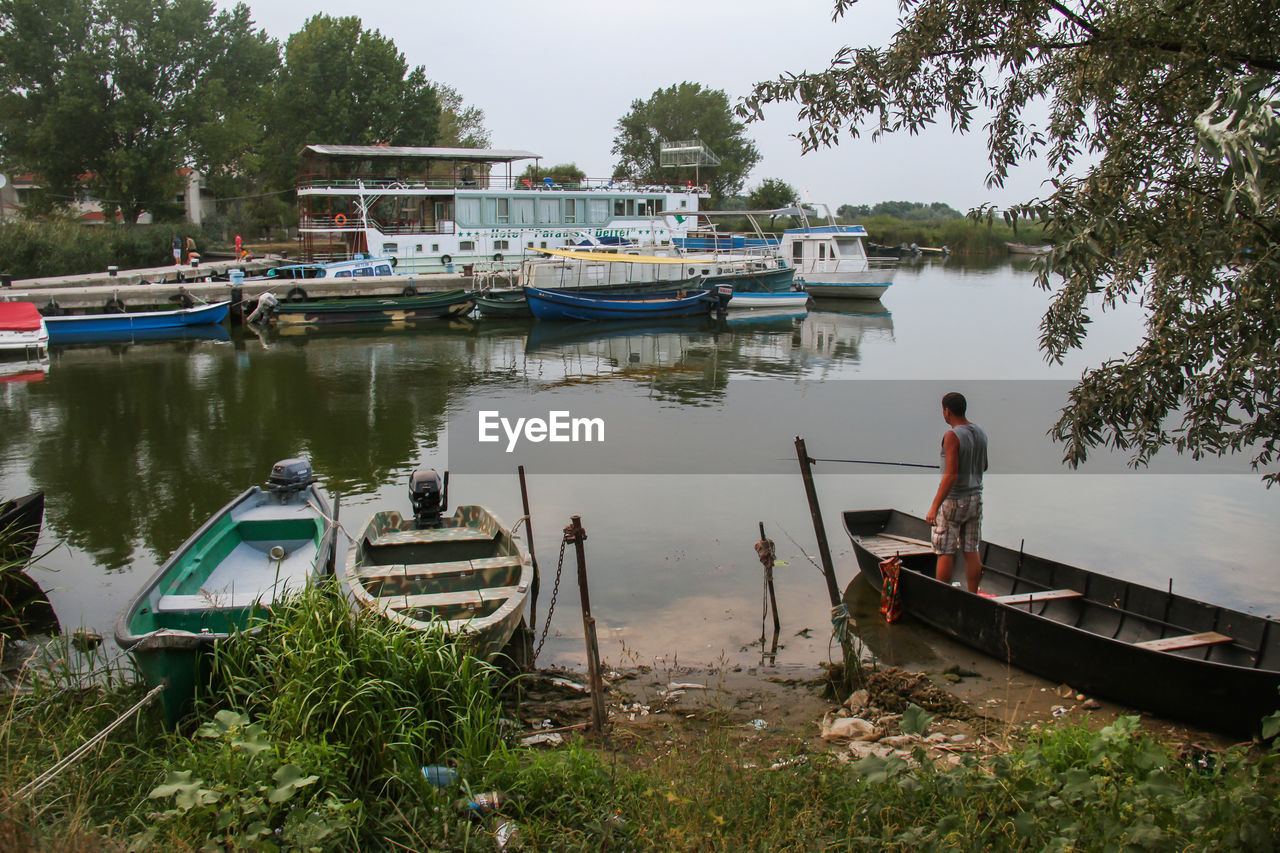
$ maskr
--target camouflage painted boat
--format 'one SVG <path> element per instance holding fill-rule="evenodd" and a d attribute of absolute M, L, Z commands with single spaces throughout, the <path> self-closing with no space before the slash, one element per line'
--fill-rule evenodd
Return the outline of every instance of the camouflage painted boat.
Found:
<path fill-rule="evenodd" d="M 466 315 L 475 307 L 475 293 L 460 289 L 424 295 L 396 296 L 359 299 L 341 299 L 314 301 L 280 302 L 274 307 L 274 319 L 278 326 L 310 325 L 325 325 L 341 323 L 405 323 Z"/>
<path fill-rule="evenodd" d="M 360 607 L 374 610 L 393 622 L 421 631 L 442 630 L 470 642 L 475 656 L 488 658 L 502 651 L 521 622 L 532 575 L 532 562 L 527 548 L 515 538 L 485 506 L 461 506 L 450 516 L 444 516 L 445 505 L 437 474 L 430 470 L 414 472 L 410 488 L 415 510 L 414 517 L 404 519 L 398 511 L 376 512 L 353 542 L 341 578 L 346 594 Z"/>

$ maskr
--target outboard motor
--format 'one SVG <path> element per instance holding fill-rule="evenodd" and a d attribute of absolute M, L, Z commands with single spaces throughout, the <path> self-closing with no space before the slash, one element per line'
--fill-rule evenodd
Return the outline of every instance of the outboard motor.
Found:
<path fill-rule="evenodd" d="M 301 458 L 291 458 L 275 463 L 265 486 L 266 491 L 283 495 L 303 490 L 316 481 L 309 460 Z"/>
<path fill-rule="evenodd" d="M 443 480 L 434 469 L 423 468 L 412 472 L 409 483 L 409 495 L 414 514 L 416 526 L 420 529 L 437 528 L 441 526 L 441 516 L 447 509 L 448 471 L 445 472 Z"/>
<path fill-rule="evenodd" d="M 279 303 L 279 299 L 273 295 L 269 290 L 260 295 L 255 309 L 245 321 L 247 324 L 254 325 L 267 322 Z"/>

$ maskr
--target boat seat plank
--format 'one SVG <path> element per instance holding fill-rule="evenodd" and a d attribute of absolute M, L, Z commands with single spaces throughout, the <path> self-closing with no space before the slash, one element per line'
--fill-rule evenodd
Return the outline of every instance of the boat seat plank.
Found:
<path fill-rule="evenodd" d="M 1133 643 L 1135 647 L 1159 651 L 1166 651 L 1227 642 L 1233 642 L 1232 638 L 1214 631 L 1167 637 L 1159 639 Z"/>
<path fill-rule="evenodd" d="M 900 555 L 904 556 L 911 555 L 934 554 L 931 543 L 920 540 L 883 534 L 878 535 L 860 538 L 859 543 L 863 548 L 876 556 L 884 558 Z"/>
<path fill-rule="evenodd" d="M 455 592 L 413 595 L 392 595 L 379 599 L 383 606 L 399 610 L 443 606 L 455 606 L 478 605 L 485 602 L 504 600 L 522 592 L 522 587 L 511 586 L 480 589 Z"/>
<path fill-rule="evenodd" d="M 182 595 L 170 594 L 160 596 L 155 607 L 156 613 L 173 613 L 198 612 L 207 610 L 244 609 L 260 603 L 269 604 L 272 598 L 272 590 L 264 592 L 219 593 Z"/>
<path fill-rule="evenodd" d="M 429 578 L 453 574 L 462 574 L 478 571 L 517 567 L 521 565 L 520 558 L 515 556 L 496 557 L 422 564 L 392 564 L 366 567 L 359 570 L 356 575 L 363 581 L 402 577 Z"/>
<path fill-rule="evenodd" d="M 999 603 L 1012 604 L 1027 604 L 1035 602 L 1082 597 L 1082 593 L 1068 589 L 1059 589 L 1057 590 L 1046 590 L 1028 593 L 1021 593 L 994 597 L 993 600 Z"/>
<path fill-rule="evenodd" d="M 496 533 L 485 533 L 473 527 L 457 527 L 423 530 L 417 529 L 385 533 L 371 540 L 370 544 L 376 547 L 395 545 L 437 542 L 485 542 L 495 538 Z"/>

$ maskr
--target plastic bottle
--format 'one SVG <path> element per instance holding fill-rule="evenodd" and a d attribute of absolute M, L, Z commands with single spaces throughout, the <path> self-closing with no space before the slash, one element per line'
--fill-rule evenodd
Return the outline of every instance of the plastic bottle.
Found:
<path fill-rule="evenodd" d="M 461 812 L 469 811 L 478 814 L 485 814 L 496 811 L 512 801 L 513 797 L 502 792 L 493 791 L 477 794 L 471 797 L 465 797 L 456 801 L 454 805 L 457 810 Z"/>
<path fill-rule="evenodd" d="M 458 775 L 456 771 L 449 767 L 436 765 L 438 766 L 423 766 L 421 769 L 424 776 L 430 784 L 438 788 L 446 788 L 452 785 L 457 781 Z"/>

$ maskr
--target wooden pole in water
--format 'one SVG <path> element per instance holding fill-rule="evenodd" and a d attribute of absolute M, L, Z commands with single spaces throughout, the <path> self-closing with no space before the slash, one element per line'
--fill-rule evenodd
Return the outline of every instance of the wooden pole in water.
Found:
<path fill-rule="evenodd" d="M 808 456 L 804 438 L 797 436 L 795 440 L 796 449 L 809 506 L 817 540 L 823 573 L 827 584 L 831 606 L 836 607 L 841 604 L 841 598 L 834 571 L 832 559 L 813 479 L 811 467 L 814 461 Z"/>
<path fill-rule="evenodd" d="M 331 522 L 333 529 L 332 533 L 331 546 L 328 563 L 328 575 L 333 576 L 336 572 L 336 564 L 338 544 L 337 539 L 341 532 L 339 525 L 339 516 L 341 493 L 335 493 L 333 505 L 333 513 Z"/>
<path fill-rule="evenodd" d="M 835 575 L 834 568 L 811 470 L 814 461 L 808 454 L 804 439 L 798 435 L 795 440 L 795 444 L 810 510 L 818 543 L 823 572 L 828 590 L 834 622 L 837 609 L 844 607 Z M 854 682 L 854 677 L 850 670 L 850 660 L 859 660 L 853 655 L 847 634 L 840 643 L 844 668 L 844 687 L 849 688 Z"/>
<path fill-rule="evenodd" d="M 523 465 L 518 465 L 518 472 L 522 501 L 522 505 L 525 521 L 526 536 L 532 562 L 533 576 L 531 587 L 531 601 L 529 619 L 531 629 L 535 627 L 537 600 L 539 595 L 540 581 L 540 575 L 534 545 L 531 516 L 525 476 L 525 469 Z"/>
<path fill-rule="evenodd" d="M 574 543 L 577 561 L 577 569 L 586 646 L 589 681 L 591 692 L 592 714 L 592 728 L 601 738 L 605 736 L 606 718 L 603 691 L 603 684 L 600 671 L 598 645 L 594 618 L 591 614 L 585 559 L 585 546 L 586 533 L 581 524 L 580 516 L 574 515 L 564 531 L 565 541 Z"/>
<path fill-rule="evenodd" d="M 776 655 L 780 631 L 780 622 L 773 576 L 773 565 L 772 560 L 764 563 L 765 578 L 768 597 L 772 613 L 773 629 L 772 646 L 768 656 L 773 659 L 773 663 L 776 664 Z M 767 541 L 762 520 L 759 524 L 760 538 L 762 542 Z M 764 632 L 762 624 L 762 635 L 761 646 L 763 655 L 764 643 Z"/>

